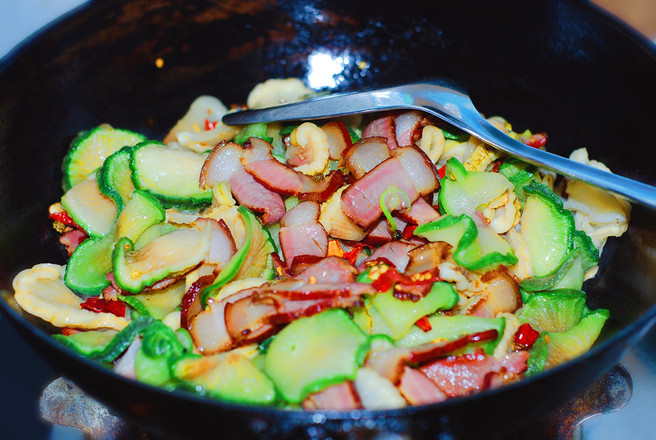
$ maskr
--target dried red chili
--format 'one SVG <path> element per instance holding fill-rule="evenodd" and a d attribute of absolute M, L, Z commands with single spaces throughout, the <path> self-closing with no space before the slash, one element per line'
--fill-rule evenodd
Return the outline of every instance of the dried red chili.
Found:
<path fill-rule="evenodd" d="M 80 304 L 81 308 L 87 310 L 97 313 L 111 313 L 115 315 L 120 317 L 124 317 L 126 309 L 125 304 L 119 301 L 109 301 L 101 298 L 91 297 L 86 299 L 86 301 Z"/>

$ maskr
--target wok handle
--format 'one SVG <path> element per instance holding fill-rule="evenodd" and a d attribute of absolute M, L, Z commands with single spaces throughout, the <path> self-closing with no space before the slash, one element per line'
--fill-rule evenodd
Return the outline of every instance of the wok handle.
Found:
<path fill-rule="evenodd" d="M 536 440 L 570 440 L 574 431 L 581 423 L 590 418 L 599 415 L 620 410 L 628 403 L 631 397 L 633 388 L 631 377 L 627 370 L 622 365 L 618 364 L 609 372 L 584 391 L 570 400 L 558 409 L 549 414 L 537 422 L 523 428 L 517 438 L 530 438 Z"/>

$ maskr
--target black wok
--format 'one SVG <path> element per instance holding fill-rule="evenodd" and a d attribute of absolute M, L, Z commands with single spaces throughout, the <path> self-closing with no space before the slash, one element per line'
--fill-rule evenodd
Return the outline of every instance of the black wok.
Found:
<path fill-rule="evenodd" d="M 15 310 L 11 294 L 11 280 L 19 270 L 40 262 L 65 262 L 64 254 L 50 230 L 46 207 L 61 196 L 61 160 L 74 134 L 104 122 L 161 138 L 198 94 L 213 94 L 229 104 L 241 102 L 255 83 L 271 77 L 294 76 L 309 78 L 313 73 L 326 71 L 311 54 L 329 54 L 343 69 L 332 77 L 331 89 L 342 91 L 437 76 L 455 79 L 466 87 L 483 113 L 505 115 L 518 130 L 548 131 L 550 150 L 563 154 L 582 146 L 617 172 L 652 184 L 656 183 L 653 123 L 656 119 L 656 53 L 646 40 L 583 1 L 431 2 L 329 1 L 133 1 L 99 1 L 64 19 L 14 53 L 0 71 L 0 287 L 6 290 L 0 307 L 31 344 L 48 363 L 119 414 L 161 434 L 190 437 L 253 438 L 372 438 L 384 432 L 403 433 L 413 438 L 490 437 L 506 433 L 552 409 L 607 371 L 642 337 L 656 317 L 656 229 L 653 211 L 635 206 L 630 229 L 621 240 L 610 240 L 603 253 L 601 273 L 585 286 L 591 307 L 610 308 L 612 320 L 602 342 L 586 355 L 538 377 L 502 388 L 436 405 L 381 412 L 287 412 L 225 404 L 176 392 L 165 392 L 120 377 L 63 349 L 48 338 L 53 329 Z M 157 57 L 165 60 L 162 69 L 155 65 Z"/>

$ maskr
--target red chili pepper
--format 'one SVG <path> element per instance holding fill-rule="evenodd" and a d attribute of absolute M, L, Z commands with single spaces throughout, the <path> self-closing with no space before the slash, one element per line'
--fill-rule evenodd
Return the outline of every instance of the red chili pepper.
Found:
<path fill-rule="evenodd" d="M 427 293 L 435 282 L 440 279 L 429 271 L 418 273 L 411 276 L 406 275 L 399 272 L 390 266 L 386 271 L 380 274 L 377 279 L 372 282 L 372 286 L 380 292 L 387 291 L 394 286 L 394 296 L 400 299 L 409 299 L 415 301 L 419 299 Z"/>
<path fill-rule="evenodd" d="M 68 226 L 78 229 L 82 229 L 68 214 L 67 212 L 63 211 L 62 212 L 50 213 L 49 218 L 55 221 L 58 221 Z"/>
<path fill-rule="evenodd" d="M 211 121 L 207 119 L 205 119 L 205 131 L 213 130 L 216 126 L 218 122 L 219 121 Z"/>
<path fill-rule="evenodd" d="M 437 171 L 439 176 L 440 180 L 444 178 L 445 177 L 446 169 L 446 165 L 444 165 Z"/>
<path fill-rule="evenodd" d="M 432 330 L 432 326 L 427 316 L 425 316 L 421 318 L 415 323 L 422 331 L 427 332 L 431 330 Z"/>
<path fill-rule="evenodd" d="M 548 139 L 548 138 L 547 134 L 543 132 L 544 133 L 537 133 L 532 135 L 523 141 L 523 143 L 529 146 L 534 148 L 538 148 L 543 147 L 546 143 Z"/>
<path fill-rule="evenodd" d="M 342 258 L 346 259 L 350 264 L 355 265 L 358 254 L 360 253 L 365 246 L 369 247 L 371 247 L 363 243 L 355 243 L 350 251 L 346 252 L 343 253 Z"/>
<path fill-rule="evenodd" d="M 402 238 L 406 240 L 410 240 L 414 236 L 414 232 L 417 227 L 417 225 L 408 224 L 404 229 L 402 234 Z"/>
<path fill-rule="evenodd" d="M 91 297 L 86 299 L 86 301 L 80 304 L 81 308 L 87 310 L 97 313 L 111 313 L 115 315 L 120 317 L 124 317 L 126 309 L 125 304 L 119 301 L 109 301 L 101 298 Z"/>
<path fill-rule="evenodd" d="M 492 172 L 498 173 L 499 171 L 500 166 L 502 162 L 501 160 L 496 160 L 491 171 Z"/>
<path fill-rule="evenodd" d="M 69 327 L 65 327 L 61 329 L 61 331 L 62 335 L 67 336 L 73 335 L 74 334 L 79 333 L 83 330 L 81 330 L 74 328 Z"/>
<path fill-rule="evenodd" d="M 514 343 L 521 348 L 530 348 L 535 342 L 539 336 L 539 332 L 535 330 L 531 327 L 529 323 L 524 323 L 518 329 L 514 336 Z"/>

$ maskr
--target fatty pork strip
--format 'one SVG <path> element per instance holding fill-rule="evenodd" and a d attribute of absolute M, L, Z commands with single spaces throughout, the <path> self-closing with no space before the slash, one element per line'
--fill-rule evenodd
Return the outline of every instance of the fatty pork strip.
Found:
<path fill-rule="evenodd" d="M 191 322 L 189 330 L 199 351 L 204 354 L 211 354 L 230 349 L 240 345 L 261 340 L 276 330 L 278 325 L 285 324 L 304 316 L 309 316 L 330 308 L 343 308 L 361 304 L 363 294 L 375 294 L 375 289 L 370 285 L 359 283 L 334 283 L 326 282 L 310 284 L 303 280 L 289 280 L 264 285 L 256 288 L 246 289 L 217 301 L 212 298 L 208 299 L 206 309 L 198 314 Z"/>
<path fill-rule="evenodd" d="M 392 156 L 381 163 L 354 183 L 342 193 L 341 199 L 344 212 L 360 227 L 366 229 L 373 225 L 382 215 L 380 203 L 380 197 L 390 186 L 394 185 L 406 194 L 412 203 L 421 196 L 429 194 L 436 190 L 439 182 L 435 168 L 422 151 L 414 147 L 405 147 L 394 150 Z"/>
<path fill-rule="evenodd" d="M 304 256 L 325 257 L 327 253 L 328 245 L 328 235 L 319 221 L 320 208 L 317 202 L 306 201 L 301 203 L 292 209 L 281 219 L 279 235 L 282 252 L 288 268 L 291 268 L 296 257 Z"/>

